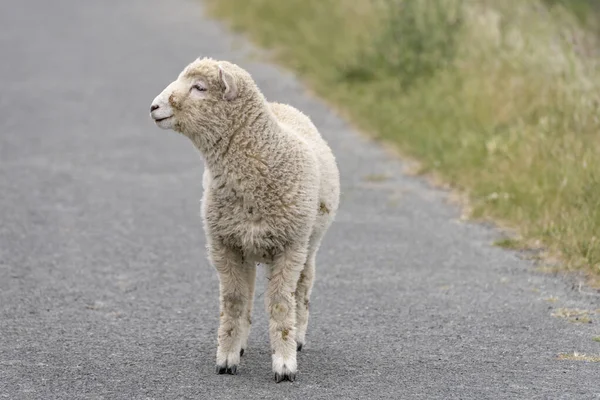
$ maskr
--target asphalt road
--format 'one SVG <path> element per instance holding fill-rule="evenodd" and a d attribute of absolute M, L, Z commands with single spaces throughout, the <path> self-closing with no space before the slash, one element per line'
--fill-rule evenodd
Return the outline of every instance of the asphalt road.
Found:
<path fill-rule="evenodd" d="M 600 344 L 591 339 L 599 333 L 600 314 L 592 316 L 592 323 L 574 323 L 550 315 L 561 307 L 600 311 L 599 298 L 572 289 L 572 280 L 541 273 L 519 255 L 490 245 L 499 234 L 489 227 L 459 221 L 460 211 L 446 201 L 446 194 L 402 173 L 402 163 L 356 132 L 323 103 L 310 96 L 292 74 L 258 60 L 250 46 L 202 15 L 201 5 L 192 0 L 144 0 L 85 2 L 78 0 L 5 0 L 0 7 L 0 360 L 0 399 L 579 399 L 600 398 L 600 363 L 557 359 L 560 353 L 600 354 Z M 206 260 L 199 210 L 202 170 L 201 156 L 184 137 L 155 128 L 148 115 L 151 100 L 189 62 L 200 55 L 238 62 L 252 73 L 269 99 L 293 104 L 311 116 L 338 156 L 343 185 L 340 212 L 319 253 L 307 344 L 299 356 L 299 374 L 296 382 L 273 383 L 264 306 L 264 274 L 259 270 L 255 317 L 248 350 L 235 377 L 214 374 L 218 312 L 218 277 Z"/>

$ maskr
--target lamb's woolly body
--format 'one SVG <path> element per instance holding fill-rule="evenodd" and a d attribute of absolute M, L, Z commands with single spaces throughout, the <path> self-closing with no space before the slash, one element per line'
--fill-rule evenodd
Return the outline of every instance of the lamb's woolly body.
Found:
<path fill-rule="evenodd" d="M 314 276 L 316 254 L 323 236 L 335 217 L 339 200 L 339 175 L 334 156 L 314 125 L 307 116 L 289 105 L 267 102 L 249 74 L 234 64 L 204 59 L 189 64 L 176 80 L 155 99 L 154 119 L 165 118 L 169 113 L 173 116 L 157 123 L 161 127 L 178 131 L 189 137 L 204 156 L 205 165 L 201 211 L 206 234 L 209 257 L 219 274 L 221 299 L 221 318 L 217 356 L 217 370 L 235 373 L 240 355 L 246 346 L 251 317 L 256 262 L 267 265 L 268 285 L 266 303 L 270 318 L 269 328 L 273 353 L 273 368 L 277 379 L 286 378 L 293 380 L 296 372 L 296 348 L 304 345 L 308 314 L 308 304 Z M 196 91 L 194 83 L 207 90 Z"/>

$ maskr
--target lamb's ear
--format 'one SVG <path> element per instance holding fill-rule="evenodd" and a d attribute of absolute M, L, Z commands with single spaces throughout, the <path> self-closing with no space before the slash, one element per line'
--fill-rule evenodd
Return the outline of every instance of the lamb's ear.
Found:
<path fill-rule="evenodd" d="M 234 78 L 231 74 L 223 69 L 223 68 L 220 64 L 218 65 L 219 71 L 219 77 L 225 86 L 225 90 L 223 95 L 224 99 L 230 101 L 236 98 L 238 93 L 238 89 Z"/>

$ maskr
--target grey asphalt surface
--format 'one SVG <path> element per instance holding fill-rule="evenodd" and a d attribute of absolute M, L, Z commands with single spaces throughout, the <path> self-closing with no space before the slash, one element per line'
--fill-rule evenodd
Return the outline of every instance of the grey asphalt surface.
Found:
<path fill-rule="evenodd" d="M 573 289 L 573 279 L 537 273 L 532 264 L 516 254 L 490 245 L 500 234 L 487 226 L 459 221 L 460 210 L 448 203 L 446 194 L 402 173 L 402 163 L 356 132 L 323 103 L 310 96 L 292 74 L 258 59 L 252 47 L 203 15 L 199 2 L 144 0 L 89 2 L 73 0 L 5 0 L 0 7 L 0 360 L 0 398 L 15 399 L 581 399 L 600 398 L 600 364 L 556 359 L 559 354 L 576 352 L 600 355 L 600 344 L 591 339 L 599 333 L 600 314 L 589 324 L 576 324 L 550 315 L 560 307 L 600 310 L 599 298 Z M 199 210 L 202 164 L 200 155 L 184 137 L 155 128 L 148 116 L 151 100 L 191 61 L 201 55 L 238 62 L 251 72 L 269 99 L 293 104 L 311 116 L 336 153 L 341 170 L 343 190 L 340 212 L 320 251 L 307 344 L 299 356 L 298 381 L 273 383 L 264 306 L 264 273 L 259 270 L 255 314 L 248 350 L 236 376 L 218 376 L 214 371 L 218 314 L 218 280 L 206 258 Z M 384 173 L 388 180 L 369 179 Z"/>

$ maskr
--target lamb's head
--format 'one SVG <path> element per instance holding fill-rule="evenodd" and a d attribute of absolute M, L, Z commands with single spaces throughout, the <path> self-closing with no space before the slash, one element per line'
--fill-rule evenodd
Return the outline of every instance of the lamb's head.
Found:
<path fill-rule="evenodd" d="M 188 65 L 179 75 L 176 80 L 169 84 L 153 101 L 151 105 L 150 114 L 157 126 L 163 129 L 170 129 L 181 133 L 191 138 L 210 132 L 226 131 L 232 122 L 233 116 L 243 108 L 244 103 L 260 94 L 249 74 L 244 70 L 236 65 L 225 61 L 217 61 L 209 58 L 197 59 Z"/>

